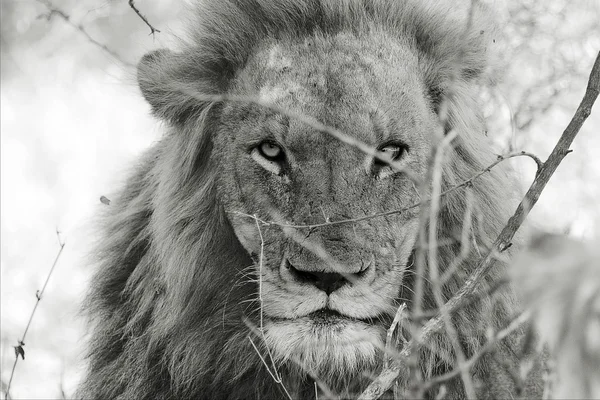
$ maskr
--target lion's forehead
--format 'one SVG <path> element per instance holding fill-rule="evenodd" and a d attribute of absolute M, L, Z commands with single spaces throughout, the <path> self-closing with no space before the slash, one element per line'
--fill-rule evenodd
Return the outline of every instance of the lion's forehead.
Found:
<path fill-rule="evenodd" d="M 372 98 L 381 85 L 380 75 L 376 73 L 382 66 L 365 53 L 357 52 L 349 53 L 350 49 L 334 47 L 321 51 L 311 51 L 302 44 L 291 44 L 287 46 L 275 45 L 268 50 L 268 56 L 262 51 L 257 54 L 258 63 L 264 67 L 260 81 L 261 87 L 261 100 L 276 102 L 287 96 L 295 96 L 302 101 L 314 103 L 343 104 L 349 105 L 354 98 L 356 104 L 364 104 L 365 99 Z"/>
<path fill-rule="evenodd" d="M 301 42 L 296 41 L 268 43 L 259 48 L 244 70 L 239 73 L 235 90 L 244 95 L 258 95 L 261 101 L 272 104 L 307 115 L 356 137 L 362 141 L 373 144 L 386 139 L 390 132 L 413 132 L 416 124 L 427 116 L 429 110 L 425 100 L 423 85 L 418 72 L 417 57 L 411 48 L 396 41 L 375 37 L 358 38 L 348 34 L 340 34 L 332 38 L 308 38 Z M 307 133 L 289 130 L 285 139 L 291 141 L 297 139 L 302 143 L 307 143 Z M 309 143 L 310 146 L 323 143 Z"/>

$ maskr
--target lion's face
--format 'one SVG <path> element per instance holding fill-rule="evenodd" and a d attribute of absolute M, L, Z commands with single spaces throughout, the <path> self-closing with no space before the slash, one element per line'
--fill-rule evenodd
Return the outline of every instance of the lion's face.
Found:
<path fill-rule="evenodd" d="M 417 233 L 417 208 L 389 216 L 311 228 L 295 227 L 352 219 L 403 208 L 418 202 L 420 196 L 410 179 L 359 150 L 309 126 L 303 122 L 255 105 L 228 102 L 222 109 L 220 126 L 214 137 L 213 161 L 221 172 L 219 182 L 220 200 L 239 240 L 256 262 L 267 342 L 279 359 L 291 359 L 314 371 L 349 370 L 372 362 L 383 341 L 385 316 L 393 315 L 398 305 L 397 297 Z M 348 35 L 339 35 L 332 39 L 316 39 L 304 42 L 264 46 L 236 78 L 231 94 L 247 96 L 260 95 L 260 100 L 290 111 L 309 116 L 385 153 L 418 176 L 424 176 L 432 132 L 439 127 L 418 73 L 416 56 L 413 52 L 382 37 L 357 39 Z M 276 223 L 269 225 L 259 223 L 248 215 Z"/>

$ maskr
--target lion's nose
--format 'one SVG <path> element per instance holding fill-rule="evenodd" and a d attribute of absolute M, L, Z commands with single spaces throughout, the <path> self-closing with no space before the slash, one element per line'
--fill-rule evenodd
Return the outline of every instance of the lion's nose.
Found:
<path fill-rule="evenodd" d="M 296 268 L 287 261 L 287 266 L 295 280 L 302 283 L 308 283 L 313 285 L 324 292 L 328 295 L 350 282 L 354 276 L 359 274 L 344 274 L 333 272 L 303 271 Z"/>

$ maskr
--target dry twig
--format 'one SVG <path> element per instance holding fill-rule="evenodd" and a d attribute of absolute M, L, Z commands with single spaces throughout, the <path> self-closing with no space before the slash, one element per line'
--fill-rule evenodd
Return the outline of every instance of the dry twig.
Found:
<path fill-rule="evenodd" d="M 394 333 L 397 327 L 398 327 L 397 340 L 397 341 L 401 339 L 403 342 L 407 342 L 403 336 L 403 323 L 402 321 L 406 319 L 406 303 L 402 303 L 397 309 L 393 320 L 390 326 L 387 331 L 386 337 L 385 350 L 386 356 L 384 360 L 384 367 L 387 367 L 391 359 L 392 358 L 388 356 L 393 353 L 392 348 L 392 341 Z M 400 324 L 399 328 L 398 324 Z"/>
<path fill-rule="evenodd" d="M 452 141 L 457 135 L 456 131 L 451 130 L 443 139 L 437 149 L 433 159 L 432 170 L 432 188 L 431 199 L 429 209 L 429 229 L 427 242 L 429 246 L 428 268 L 434 299 L 438 308 L 451 344 L 456 358 L 459 365 L 465 364 L 466 358 L 461 346 L 458 334 L 452 320 L 451 316 L 443 306 L 444 302 L 442 291 L 442 286 L 439 274 L 437 246 L 431 245 L 437 241 L 438 218 L 440 205 L 442 176 L 442 167 L 445 151 L 450 146 Z M 461 370 L 460 373 L 465 389 L 466 394 L 468 398 L 475 398 L 475 389 L 470 374 L 468 370 Z M 423 310 L 419 306 L 418 313 Z M 420 282 L 424 281 L 421 276 Z"/>
<path fill-rule="evenodd" d="M 50 0 L 35 0 L 44 5 L 48 9 L 48 13 L 45 17 L 49 20 L 53 15 L 57 15 L 61 18 L 70 26 L 81 33 L 88 41 L 103 51 L 123 64 L 127 66 L 133 67 L 134 65 L 130 63 L 123 60 L 120 55 L 115 52 L 109 48 L 92 37 L 82 24 L 78 24 L 72 21 L 71 17 L 65 12 L 56 7 Z"/>
<path fill-rule="evenodd" d="M 143 21 L 150 29 L 151 30 L 150 35 L 154 35 L 156 33 L 160 33 L 160 30 L 157 29 L 152 26 L 147 19 L 139 10 L 135 5 L 135 4 L 134 0 L 130 0 L 128 1 L 129 5 L 133 10 Z"/>
<path fill-rule="evenodd" d="M 255 217 L 257 216 L 239 212 L 232 212 L 235 214 L 240 215 L 257 220 L 263 225 L 268 226 L 273 225 L 285 228 L 308 229 L 313 229 L 333 225 L 352 223 L 399 214 L 428 203 L 432 198 L 425 198 L 416 203 L 401 209 L 388 211 L 357 218 L 347 219 L 332 221 L 316 224 L 304 225 L 300 225 L 284 223 L 273 220 L 268 221 Z M 486 173 L 490 172 L 495 167 L 502 162 L 512 158 L 525 156 L 534 159 L 539 166 L 541 162 L 536 156 L 528 152 L 520 151 L 504 155 L 499 155 L 497 159 L 487 167 L 473 176 L 454 186 L 440 193 L 440 198 L 459 189 L 464 187 L 468 187 L 475 180 Z M 422 248 L 429 248 L 425 244 Z"/>
<path fill-rule="evenodd" d="M 16 347 L 15 345 L 15 359 L 5 394 L 6 398 L 10 399 L 10 389 L 17 363 L 20 355 L 24 361 L 25 353 L 24 349 L 25 343 L 25 339 L 33 319 L 33 318 L 47 286 L 50 278 L 57 264 L 66 243 L 61 241 L 60 236 L 58 229 L 56 233 L 58 238 L 60 248 L 45 281 L 41 290 L 36 291 L 36 302 L 31 313 L 30 317 L 23 334 Z"/>

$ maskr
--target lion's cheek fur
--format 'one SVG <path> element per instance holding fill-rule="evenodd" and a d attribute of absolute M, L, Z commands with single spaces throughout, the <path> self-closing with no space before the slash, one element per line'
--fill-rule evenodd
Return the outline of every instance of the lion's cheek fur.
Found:
<path fill-rule="evenodd" d="M 261 244 L 260 235 L 257 226 L 250 217 L 245 217 L 238 215 L 229 216 L 232 221 L 232 225 L 235 235 L 246 251 L 250 254 L 260 254 Z"/>

